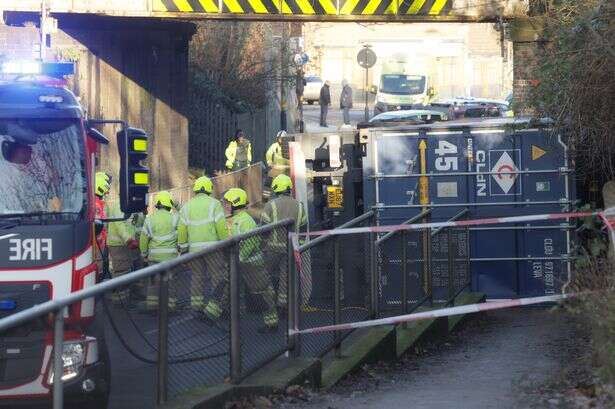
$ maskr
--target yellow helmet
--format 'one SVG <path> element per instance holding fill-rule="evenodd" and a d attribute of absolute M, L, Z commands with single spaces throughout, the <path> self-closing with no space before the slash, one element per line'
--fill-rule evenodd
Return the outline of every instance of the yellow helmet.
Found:
<path fill-rule="evenodd" d="M 210 178 L 206 176 L 202 176 L 197 179 L 196 180 L 193 186 L 193 191 L 196 192 L 204 192 L 210 195 L 213 191 L 213 183 Z"/>
<path fill-rule="evenodd" d="M 247 205 L 248 201 L 248 197 L 246 192 L 242 189 L 238 188 L 230 188 L 224 195 L 224 199 L 231 204 L 233 208 L 235 208 Z"/>
<path fill-rule="evenodd" d="M 98 171 L 95 175 L 97 179 L 99 177 L 104 179 L 106 182 L 110 184 L 112 179 L 111 175 L 106 172 L 102 171 Z"/>
<path fill-rule="evenodd" d="M 161 191 L 156 194 L 154 201 L 156 207 L 161 206 L 168 208 L 170 208 L 174 207 L 174 201 L 172 195 L 167 191 Z"/>
<path fill-rule="evenodd" d="M 95 194 L 100 197 L 102 197 L 109 193 L 110 189 L 110 179 L 106 173 L 102 172 L 97 172 L 95 176 Z"/>
<path fill-rule="evenodd" d="M 271 187 L 273 192 L 277 193 L 281 193 L 286 191 L 292 189 L 292 181 L 290 177 L 284 174 L 279 174 L 281 175 L 276 176 L 272 181 Z"/>

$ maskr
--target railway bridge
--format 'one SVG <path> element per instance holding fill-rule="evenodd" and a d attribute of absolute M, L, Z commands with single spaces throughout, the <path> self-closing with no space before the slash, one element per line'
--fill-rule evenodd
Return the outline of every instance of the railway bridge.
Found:
<path fill-rule="evenodd" d="M 0 14 L 5 25 L 0 25 L 0 60 L 13 58 L 28 59 L 38 55 L 41 42 L 48 59 L 71 60 L 77 62 L 77 73 L 72 87 L 92 117 L 120 117 L 154 135 L 150 156 L 153 189 L 180 187 L 187 178 L 188 161 L 188 121 L 186 111 L 188 84 L 188 46 L 195 29 L 191 22 L 206 19 L 285 21 L 370 22 L 505 22 L 517 20 L 513 31 L 514 57 L 513 92 L 516 101 L 525 100 L 531 79 L 530 71 L 538 45 L 536 32 L 526 18 L 533 13 L 531 0 L 1 0 Z M 58 21 L 58 29 L 48 30 L 47 41 L 41 41 L 39 30 L 41 11 Z M 112 143 L 101 156 L 100 166 L 113 172 L 117 171 L 117 161 L 111 153 L 117 150 Z"/>

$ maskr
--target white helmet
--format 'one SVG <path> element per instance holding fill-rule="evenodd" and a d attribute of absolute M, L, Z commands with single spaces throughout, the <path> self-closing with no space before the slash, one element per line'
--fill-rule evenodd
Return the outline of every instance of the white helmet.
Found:
<path fill-rule="evenodd" d="M 281 130 L 277 133 L 276 138 L 276 139 L 283 138 L 287 136 L 287 132 L 285 130 Z"/>

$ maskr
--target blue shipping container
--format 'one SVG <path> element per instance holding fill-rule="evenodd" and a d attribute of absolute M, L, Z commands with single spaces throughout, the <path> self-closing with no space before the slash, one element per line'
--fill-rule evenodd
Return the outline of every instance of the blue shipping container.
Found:
<path fill-rule="evenodd" d="M 378 225 L 399 224 L 422 212 L 418 186 L 421 169 L 420 141 L 426 142 L 425 156 L 428 180 L 429 204 L 431 221 L 447 221 L 467 208 L 465 217 L 473 219 L 570 211 L 574 202 L 573 182 L 565 143 L 546 126 L 535 126 L 526 121 L 502 118 L 476 122 L 457 122 L 389 128 L 361 129 L 360 141 L 366 145 L 366 156 L 363 161 L 364 194 L 366 209 L 372 208 L 377 211 Z M 454 231 L 451 235 L 456 242 L 458 256 L 462 260 L 464 251 L 469 251 L 470 264 L 464 268 L 460 260 L 458 275 L 471 273 L 472 289 L 486 293 L 488 298 L 510 298 L 553 294 L 561 291 L 571 277 L 569 259 L 572 222 L 563 221 L 480 226 Z M 380 260 L 381 294 L 389 306 L 398 305 L 401 270 L 398 243 L 392 242 L 381 248 Z M 413 233 L 408 241 L 410 257 L 414 257 L 410 270 L 417 278 L 421 254 L 421 234 Z M 415 301 L 417 296 L 416 280 L 408 290 Z M 433 257 L 437 258 L 438 238 L 432 245 Z M 437 262 L 430 267 L 437 271 Z"/>

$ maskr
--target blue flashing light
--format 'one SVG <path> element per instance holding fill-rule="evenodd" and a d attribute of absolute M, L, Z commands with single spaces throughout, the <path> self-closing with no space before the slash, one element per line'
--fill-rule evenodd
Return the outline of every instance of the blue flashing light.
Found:
<path fill-rule="evenodd" d="M 55 63 L 42 63 L 42 74 L 50 76 L 56 78 L 62 78 L 68 75 L 73 75 L 75 72 L 75 64 L 71 62 L 59 62 Z"/>
<path fill-rule="evenodd" d="M 46 63 L 34 61 L 10 61 L 3 63 L 1 72 L 4 74 L 23 75 L 44 75 L 56 78 L 62 78 L 67 75 L 73 75 L 75 71 L 75 65 L 71 62 L 64 62 Z"/>
<path fill-rule="evenodd" d="M 12 300 L 0 300 L 0 311 L 11 311 L 16 309 L 17 308 L 17 304 L 16 301 Z"/>

